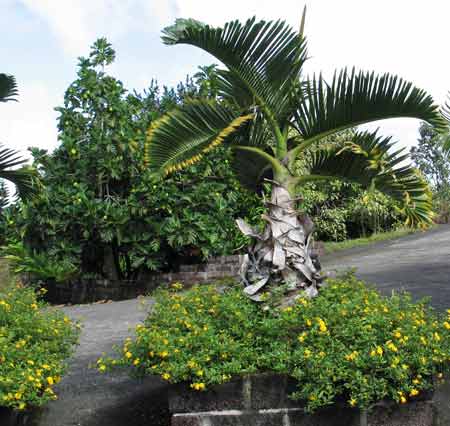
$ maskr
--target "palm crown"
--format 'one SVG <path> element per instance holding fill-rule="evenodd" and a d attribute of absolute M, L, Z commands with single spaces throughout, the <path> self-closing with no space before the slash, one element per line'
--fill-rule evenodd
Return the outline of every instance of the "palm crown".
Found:
<path fill-rule="evenodd" d="M 20 165 L 23 165 L 27 161 L 19 156 L 18 152 L 12 149 L 3 147 L 0 143 L 0 179 L 6 179 L 13 183 L 16 187 L 18 194 L 21 198 L 30 196 L 33 192 L 32 179 L 32 173 L 28 170 L 23 168 L 19 169 L 12 169 Z M 13 76 L 2 73 L 0 73 L 0 102 L 16 101 L 16 97 L 18 93 L 16 81 Z"/>
<path fill-rule="evenodd" d="M 429 222 L 431 213 L 430 197 L 427 185 L 412 167 L 400 164 L 406 157 L 399 151 L 391 152 L 392 142 L 373 133 L 360 132 L 343 146 L 325 147 L 316 151 L 309 161 L 307 174 L 297 177 L 293 172 L 293 164 L 309 147 L 329 135 L 358 125 L 387 118 L 410 117 L 425 120 L 441 131 L 446 124 L 437 107 L 426 92 L 393 75 L 343 70 L 336 73 L 328 85 L 321 75 L 306 79 L 301 78 L 302 68 L 307 58 L 306 39 L 282 21 L 266 22 L 251 18 L 244 25 L 238 21 L 229 22 L 222 28 L 215 28 L 191 19 L 178 19 L 174 25 L 165 29 L 162 38 L 166 44 L 188 44 L 199 47 L 214 56 L 227 67 L 219 71 L 218 86 L 219 100 L 192 101 L 165 116 L 151 126 L 147 135 L 146 162 L 167 174 L 183 168 L 201 159 L 203 155 L 219 144 L 226 143 L 235 151 L 234 167 L 242 182 L 248 187 L 256 188 L 259 181 L 270 174 L 274 180 L 294 192 L 297 185 L 316 179 L 337 178 L 350 179 L 388 193 L 403 203 L 410 223 Z"/>
<path fill-rule="evenodd" d="M 324 278 L 320 271 L 320 264 L 311 249 L 313 223 L 307 216 L 298 214 L 295 195 L 298 186 L 313 180 L 336 178 L 352 180 L 387 193 L 401 202 L 410 225 L 429 223 L 432 215 L 430 191 L 427 184 L 411 166 L 401 164 L 406 157 L 401 150 L 393 151 L 391 139 L 378 136 L 376 132 L 350 132 L 353 136 L 345 143 L 332 145 L 322 142 L 328 136 L 365 123 L 388 118 L 409 117 L 425 120 L 440 130 L 444 129 L 446 122 L 428 94 L 394 75 L 343 70 L 336 73 L 328 85 L 322 77 L 302 78 L 302 68 L 307 58 L 306 41 L 303 35 L 304 18 L 298 34 L 282 21 L 268 22 L 252 19 L 243 24 L 238 21 L 229 22 L 222 28 L 214 28 L 194 20 L 178 19 L 174 26 L 164 29 L 163 40 L 166 44 L 189 44 L 200 48 L 211 54 L 227 67 L 218 71 L 217 87 L 218 100 L 200 100 L 189 102 L 153 123 L 147 132 L 145 162 L 167 174 L 190 165 L 219 144 L 228 144 L 234 151 L 234 168 L 244 186 L 256 189 L 261 180 L 269 178 L 272 185 L 270 202 L 266 202 L 267 212 L 261 217 L 267 222 L 263 232 L 258 232 L 238 218 L 237 223 L 243 234 L 254 237 L 255 242 L 241 258 L 240 273 L 246 295 L 257 301 L 265 300 L 266 287 L 279 286 L 288 290 L 282 304 L 291 304 L 300 292 L 309 297 L 316 296 Z M 302 168 L 297 166 L 297 159 L 302 159 Z"/>

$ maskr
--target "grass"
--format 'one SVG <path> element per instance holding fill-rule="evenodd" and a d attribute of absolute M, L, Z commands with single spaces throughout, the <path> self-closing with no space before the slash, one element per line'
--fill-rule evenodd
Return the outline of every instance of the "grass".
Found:
<path fill-rule="evenodd" d="M 354 239 L 347 240 L 339 242 L 324 242 L 324 248 L 325 254 L 328 254 L 345 249 L 346 249 L 368 245 L 376 242 L 393 239 L 408 235 L 417 232 L 417 230 L 408 228 L 399 228 L 399 229 L 392 231 L 374 234 L 369 237 L 365 237 Z"/>

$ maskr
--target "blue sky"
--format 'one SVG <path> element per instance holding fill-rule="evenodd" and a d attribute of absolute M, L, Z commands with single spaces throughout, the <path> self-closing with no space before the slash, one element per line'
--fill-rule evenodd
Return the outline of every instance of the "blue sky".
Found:
<path fill-rule="evenodd" d="M 105 36 L 112 42 L 117 54 L 116 64 L 109 71 L 123 81 L 127 88 L 141 90 L 155 77 L 161 84 L 173 85 L 195 71 L 198 65 L 212 63 L 213 59 L 194 48 L 184 46 L 168 47 L 160 42 L 160 32 L 163 27 L 171 24 L 176 17 L 192 17 L 216 25 L 234 18 L 244 19 L 253 15 L 267 19 L 285 19 L 294 26 L 298 26 L 304 1 L 294 0 L 220 0 L 0 0 L 3 36 L 0 45 L 1 71 L 15 75 L 19 83 L 20 103 L 0 105 L 1 141 L 26 153 L 26 147 L 35 146 L 50 149 L 57 147 L 56 114 L 52 109 L 61 104 L 64 91 L 76 75 L 77 56 L 88 55 L 90 45 L 100 36 Z M 336 68 L 354 65 L 358 68 L 398 74 L 430 92 L 439 104 L 443 103 L 450 88 L 450 61 L 448 53 L 448 21 L 450 6 L 444 0 L 430 0 L 426 3 L 416 0 L 340 0 L 309 0 L 306 30 L 311 58 L 306 69 L 309 73 L 322 71 L 327 77 Z M 411 120 L 392 120 L 377 124 L 385 134 L 393 135 L 405 147 L 416 143 L 418 122 Z"/>

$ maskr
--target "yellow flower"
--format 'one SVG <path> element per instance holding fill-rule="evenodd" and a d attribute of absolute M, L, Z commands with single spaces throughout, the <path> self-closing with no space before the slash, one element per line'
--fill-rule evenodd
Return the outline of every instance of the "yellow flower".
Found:
<path fill-rule="evenodd" d="M 309 349 L 305 349 L 304 352 L 304 354 L 305 358 L 309 358 L 311 354 L 311 351 Z"/>
<path fill-rule="evenodd" d="M 169 373 L 164 373 L 162 376 L 163 379 L 165 380 L 169 380 L 171 376 Z"/>
<path fill-rule="evenodd" d="M 420 392 L 416 389 L 412 389 L 410 393 L 410 396 L 415 397 L 413 396 L 417 396 L 419 393 Z"/>
<path fill-rule="evenodd" d="M 18 392 L 14 394 L 14 398 L 17 400 L 20 400 L 22 397 L 22 393 L 20 392 Z"/>
<path fill-rule="evenodd" d="M 140 360 L 141 359 L 137 358 L 133 361 L 133 365 L 134 365 L 136 366 L 140 364 Z"/>
<path fill-rule="evenodd" d="M 165 358 L 168 357 L 169 353 L 167 351 L 163 351 L 159 353 L 159 355 L 161 358 Z"/>
<path fill-rule="evenodd" d="M 325 333 L 327 331 L 327 327 L 325 321 L 319 318 L 319 320 L 318 318 L 319 329 L 321 333 Z"/>
<path fill-rule="evenodd" d="M 353 407 L 356 405 L 357 401 L 357 400 L 353 398 L 349 400 L 349 404 Z"/>
<path fill-rule="evenodd" d="M 397 347 L 390 341 L 388 341 L 387 344 L 387 346 L 391 351 L 396 352 L 398 351 Z"/>
<path fill-rule="evenodd" d="M 306 325 L 310 327 L 311 325 L 312 327 L 312 322 L 308 319 L 306 321 Z"/>
<path fill-rule="evenodd" d="M 345 358 L 348 361 L 353 361 L 358 357 L 358 353 L 357 351 L 353 351 L 352 353 L 346 355 Z"/>
<path fill-rule="evenodd" d="M 443 323 L 443 324 L 446 329 L 449 330 L 450 328 L 450 323 L 446 321 Z"/>
<path fill-rule="evenodd" d="M 376 350 L 378 355 L 381 356 L 383 355 L 383 350 L 381 346 L 377 346 L 377 349 Z"/>
<path fill-rule="evenodd" d="M 125 353 L 126 358 L 130 359 L 132 357 L 132 353 L 128 351 Z"/>
<path fill-rule="evenodd" d="M 200 390 L 204 390 L 205 388 L 205 384 L 203 383 L 193 383 L 189 386 L 194 389 L 200 391 Z"/>
<path fill-rule="evenodd" d="M 99 365 L 99 370 L 100 372 L 104 372 L 106 371 L 106 367 L 105 365 L 101 365 L 100 367 Z"/>
<path fill-rule="evenodd" d="M 304 342 L 306 335 L 306 334 L 304 331 L 303 333 L 299 335 L 297 339 L 298 339 L 299 342 Z"/>
<path fill-rule="evenodd" d="M 20 403 L 18 408 L 20 409 L 18 410 L 24 410 L 26 406 L 26 405 L 23 401 L 22 403 Z"/>
<path fill-rule="evenodd" d="M 203 371 L 202 370 L 198 370 L 196 373 L 196 375 L 200 377 L 203 376 Z"/>

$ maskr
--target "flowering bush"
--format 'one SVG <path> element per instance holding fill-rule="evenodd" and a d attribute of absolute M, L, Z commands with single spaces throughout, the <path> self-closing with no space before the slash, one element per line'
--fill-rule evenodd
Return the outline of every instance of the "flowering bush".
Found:
<path fill-rule="evenodd" d="M 413 303 L 407 293 L 385 297 L 350 275 L 334 280 L 313 300 L 299 299 L 295 306 L 279 309 L 263 310 L 244 296 L 239 286 L 231 286 L 220 289 L 213 286 L 199 286 L 180 293 L 174 288 L 157 292 L 157 303 L 144 324 L 137 326 L 135 340 L 129 339 L 125 342 L 118 359 L 100 359 L 97 364 L 101 372 L 112 366 L 133 366 L 132 371 L 138 376 L 157 374 L 171 383 L 189 382 L 192 389 L 200 391 L 211 385 L 225 382 L 237 375 L 269 371 L 290 375 L 298 380 L 298 390 L 290 397 L 306 401 L 310 411 L 344 398 L 351 406 L 366 407 L 384 398 L 404 403 L 431 388 L 435 377 L 441 377 L 450 359 L 450 319 L 442 318 L 423 303 Z"/>
<path fill-rule="evenodd" d="M 74 323 L 60 312 L 43 308 L 43 303 L 38 300 L 33 289 L 16 286 L 0 292 L 0 406 L 10 407 L 21 410 L 33 406 L 40 406 L 51 400 L 57 398 L 52 388 L 58 382 L 66 367 L 64 360 L 70 355 L 73 347 L 77 340 L 79 325 Z"/>

